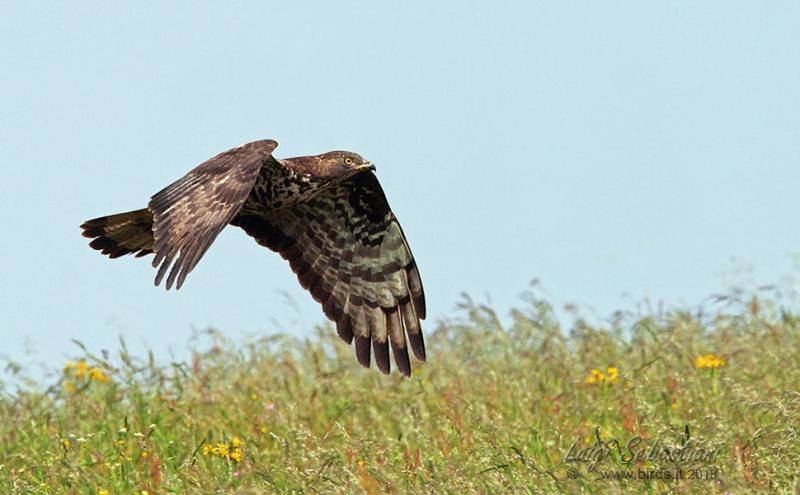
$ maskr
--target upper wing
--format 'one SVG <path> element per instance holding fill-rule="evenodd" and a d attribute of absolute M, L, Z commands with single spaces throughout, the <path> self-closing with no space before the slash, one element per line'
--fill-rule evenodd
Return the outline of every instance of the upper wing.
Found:
<path fill-rule="evenodd" d="M 358 362 L 369 368 L 371 347 L 378 367 L 385 373 L 389 373 L 389 342 L 398 368 L 403 375 L 411 374 L 405 334 L 416 358 L 425 361 L 425 351 L 420 322 L 425 316 L 424 292 L 417 267 L 400 225 L 391 210 L 375 175 L 365 171 L 317 195 L 313 200 L 285 209 L 263 212 L 259 215 L 239 215 L 231 223 L 241 227 L 260 244 L 278 252 L 289 261 L 301 284 L 322 305 L 326 316 L 335 322 L 339 336 L 349 344 L 355 336 L 355 349 Z"/>
<path fill-rule="evenodd" d="M 159 284 L 172 264 L 165 288 L 170 289 L 177 278 L 177 289 L 181 287 L 187 275 L 195 266 L 217 236 L 238 212 L 248 196 L 265 160 L 271 159 L 271 153 L 278 146 L 275 140 L 262 140 L 249 143 L 222 153 L 206 161 L 175 182 L 153 196 L 147 206 L 153 214 L 154 223 L 153 227 L 155 256 L 153 267 L 161 265 L 155 279 L 155 285 Z"/>

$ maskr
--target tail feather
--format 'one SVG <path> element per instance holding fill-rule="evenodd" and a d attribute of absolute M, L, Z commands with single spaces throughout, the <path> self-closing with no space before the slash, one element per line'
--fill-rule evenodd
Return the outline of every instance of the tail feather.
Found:
<path fill-rule="evenodd" d="M 83 237 L 93 238 L 89 245 L 93 248 L 112 258 L 134 253 L 137 258 L 152 253 L 154 244 L 153 225 L 153 214 L 148 208 L 129 212 L 102 217 L 90 220 L 81 225 Z"/>

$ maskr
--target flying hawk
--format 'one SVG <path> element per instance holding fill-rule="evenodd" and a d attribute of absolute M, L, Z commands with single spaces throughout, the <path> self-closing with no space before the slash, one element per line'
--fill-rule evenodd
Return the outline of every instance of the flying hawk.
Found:
<path fill-rule="evenodd" d="M 391 210 L 374 172 L 376 167 L 356 153 L 334 151 L 315 156 L 277 159 L 272 154 L 278 144 L 273 140 L 259 140 L 231 149 L 211 158 L 150 198 L 147 208 L 89 220 L 81 226 L 85 237 L 94 238 L 89 246 L 112 258 L 134 253 L 136 257 L 154 254 L 153 267 L 157 268 L 155 286 L 166 276 L 166 288 L 180 287 L 223 228 L 230 224 L 241 228 L 258 243 L 278 253 L 289 262 L 300 283 L 321 304 L 325 315 L 336 324 L 338 336 L 349 344 L 355 340 L 355 354 L 360 365 L 369 367 L 372 353 L 380 371 L 390 373 L 389 343 L 399 372 L 407 377 L 411 370 L 407 343 L 420 362 L 426 358 L 420 320 L 425 319 L 425 299 L 419 272 L 401 226 Z"/>

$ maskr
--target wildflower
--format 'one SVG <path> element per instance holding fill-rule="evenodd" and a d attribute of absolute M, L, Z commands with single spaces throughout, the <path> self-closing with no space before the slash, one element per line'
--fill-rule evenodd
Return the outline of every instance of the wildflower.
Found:
<path fill-rule="evenodd" d="M 257 401 L 258 399 L 258 395 L 256 393 L 252 393 L 250 397 L 252 401 Z"/>
<path fill-rule="evenodd" d="M 261 425 L 259 428 L 260 433 L 265 434 L 267 433 L 268 429 L 266 425 Z"/>
<path fill-rule="evenodd" d="M 606 378 L 604 373 L 598 369 L 592 369 L 589 375 L 585 378 L 585 382 L 589 384 L 595 384 L 603 382 Z"/>
<path fill-rule="evenodd" d="M 269 411 L 274 410 L 275 408 L 275 403 L 271 401 L 268 401 L 266 405 L 266 409 Z"/>
<path fill-rule="evenodd" d="M 206 444 L 203 448 L 203 455 L 206 456 L 213 455 L 238 463 L 242 461 L 244 457 L 244 453 L 242 447 L 245 443 L 239 436 L 234 436 L 229 443 L 223 442 L 217 443 L 216 445 Z"/>
<path fill-rule="evenodd" d="M 74 376 L 78 379 L 83 379 L 87 374 L 88 370 L 88 366 L 86 362 L 81 360 L 75 364 L 74 369 Z"/>
<path fill-rule="evenodd" d="M 100 368 L 94 367 L 89 370 L 90 379 L 100 383 L 109 383 L 110 379 Z"/>
<path fill-rule="evenodd" d="M 619 368 L 613 367 L 607 367 L 605 373 L 599 369 L 592 369 L 586 377 L 584 381 L 588 384 L 611 383 L 618 383 Z"/>
<path fill-rule="evenodd" d="M 69 439 L 65 438 L 64 437 L 61 441 L 62 448 L 65 450 L 69 449 L 71 445 L 71 443 Z"/>
<path fill-rule="evenodd" d="M 104 489 L 102 489 L 98 491 L 98 495 L 109 495 L 109 491 Z"/>
<path fill-rule="evenodd" d="M 229 455 L 228 458 L 233 461 L 237 463 L 241 462 L 243 458 L 243 454 L 242 450 L 238 449 L 234 449 Z"/>
<path fill-rule="evenodd" d="M 716 369 L 725 366 L 726 360 L 721 356 L 717 356 L 711 353 L 707 353 L 706 355 L 698 356 L 695 359 L 695 367 L 699 369 Z"/>
<path fill-rule="evenodd" d="M 63 386 L 66 391 L 66 392 L 70 394 L 75 392 L 76 389 L 75 388 L 74 384 L 70 382 L 65 382 Z"/>

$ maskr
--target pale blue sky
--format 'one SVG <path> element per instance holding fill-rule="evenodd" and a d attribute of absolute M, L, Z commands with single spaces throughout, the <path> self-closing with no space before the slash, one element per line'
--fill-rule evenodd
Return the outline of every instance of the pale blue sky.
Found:
<path fill-rule="evenodd" d="M 150 195 L 215 153 L 254 139 L 277 138 L 280 158 L 348 148 L 374 161 L 386 193 L 412 244 L 425 284 L 431 321 L 451 313 L 461 291 L 491 298 L 505 312 L 536 276 L 555 300 L 593 307 L 601 316 L 641 298 L 693 304 L 722 287 L 721 274 L 729 263 L 753 266 L 756 282 L 774 282 L 792 272 L 791 253 L 800 250 L 800 168 L 800 3 L 796 2 L 275 2 L 189 2 L 4 2 L 0 8 L 0 139 L 2 234 L 0 300 L 3 341 L 0 351 L 25 363 L 61 361 L 76 350 L 69 339 L 84 340 L 92 350 L 115 349 L 118 335 L 147 344 L 165 359 L 170 348 L 180 355 L 191 329 L 213 325 L 234 336 L 283 330 L 301 332 L 324 320 L 320 309 L 299 286 L 285 262 L 236 229 L 225 230 L 178 294 L 154 287 L 149 262 L 135 259 L 108 260 L 88 248 L 77 226 L 87 218 L 143 207 Z M 298 302 L 299 314 L 287 306 L 282 291 Z"/>

